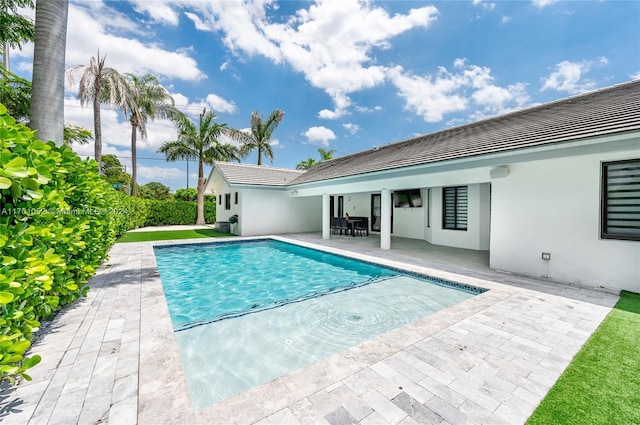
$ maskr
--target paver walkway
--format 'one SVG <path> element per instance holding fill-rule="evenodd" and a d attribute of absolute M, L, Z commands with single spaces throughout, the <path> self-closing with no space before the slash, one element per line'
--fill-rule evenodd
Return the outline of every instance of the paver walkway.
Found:
<path fill-rule="evenodd" d="M 34 380 L 0 392 L 0 421 L 4 424 L 252 424 L 460 424 L 464 423 L 515 424 L 524 422 L 615 303 L 618 297 L 606 292 L 571 287 L 483 270 L 477 273 L 482 279 L 421 267 L 424 262 L 401 257 L 407 269 L 488 288 L 486 293 L 363 343 L 327 359 L 199 411 L 192 408 L 156 266 L 151 243 L 115 244 L 109 262 L 101 267 L 92 281 L 89 296 L 63 311 L 44 330 L 32 349 L 44 360 L 30 372 Z M 399 267 L 397 253 L 360 250 L 387 258 L 378 261 Z M 292 235 L 300 244 L 310 242 L 306 235 Z"/>

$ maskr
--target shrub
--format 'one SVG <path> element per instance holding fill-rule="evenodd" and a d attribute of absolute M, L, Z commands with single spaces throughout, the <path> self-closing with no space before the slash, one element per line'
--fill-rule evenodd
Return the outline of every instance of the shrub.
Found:
<path fill-rule="evenodd" d="M 204 209 L 204 214 L 205 222 L 208 223 L 215 223 L 216 221 L 216 206 L 215 197 L 212 202 L 208 202 L 205 196 Z"/>
<path fill-rule="evenodd" d="M 137 225 L 135 214 L 128 213 L 140 205 L 130 203 L 98 176 L 96 161 L 82 160 L 69 148 L 55 146 L 52 142 L 44 143 L 35 137 L 35 133 L 6 114 L 6 108 L 0 104 L 0 363 L 0 379 L 13 380 L 18 374 L 30 380 L 25 371 L 39 362 L 40 356 L 25 357 L 33 332 L 37 331 L 41 320 L 51 317 L 58 310 L 85 294 L 88 288 L 87 283 L 106 256 L 118 233 Z"/>
<path fill-rule="evenodd" d="M 147 226 L 180 225 L 191 225 L 196 222 L 197 214 L 197 202 L 181 201 L 155 200 L 146 200 L 147 212 L 147 216 L 145 224 Z M 215 203 L 204 202 L 205 212 L 205 222 L 214 224 L 216 216 L 216 207 Z"/>
<path fill-rule="evenodd" d="M 174 194 L 174 199 L 180 201 L 196 201 L 197 199 L 197 189 L 193 188 L 180 188 L 182 189 L 177 189 Z"/>

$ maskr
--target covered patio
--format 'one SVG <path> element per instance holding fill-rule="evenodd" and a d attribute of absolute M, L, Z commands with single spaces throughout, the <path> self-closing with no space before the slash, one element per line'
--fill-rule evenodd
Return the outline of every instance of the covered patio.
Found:
<path fill-rule="evenodd" d="M 608 291 L 604 288 L 593 288 L 556 282 L 543 277 L 537 278 L 489 268 L 490 251 L 482 251 L 434 245 L 422 240 L 390 236 L 391 250 L 380 249 L 380 234 L 372 233 L 367 237 L 355 237 L 331 234 L 330 239 L 324 239 L 322 233 L 299 233 L 283 235 L 288 238 L 300 241 L 361 254 L 382 259 L 388 259 L 403 263 L 440 271 L 444 271 L 474 278 L 484 279 L 509 285 L 541 291 L 547 293 L 599 304 L 599 300 L 605 294 L 617 294 L 617 291 Z"/>

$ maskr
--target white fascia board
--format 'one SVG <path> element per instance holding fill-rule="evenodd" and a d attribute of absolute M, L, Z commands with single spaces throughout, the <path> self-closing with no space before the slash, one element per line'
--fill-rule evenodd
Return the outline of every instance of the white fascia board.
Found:
<path fill-rule="evenodd" d="M 383 178 L 402 177 L 474 168 L 487 167 L 562 157 L 604 152 L 620 151 L 637 149 L 640 155 L 640 132 L 633 131 L 626 133 L 586 139 L 558 144 L 554 143 L 536 147 L 520 149 L 436 162 L 359 174 L 351 176 L 340 177 L 313 182 L 290 185 L 287 189 L 298 191 L 297 196 L 313 196 L 318 194 L 318 189 L 327 189 L 333 186 L 354 183 Z"/>

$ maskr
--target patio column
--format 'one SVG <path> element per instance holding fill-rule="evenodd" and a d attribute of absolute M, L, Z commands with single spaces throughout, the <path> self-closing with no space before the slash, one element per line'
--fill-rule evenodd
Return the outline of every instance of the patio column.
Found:
<path fill-rule="evenodd" d="M 322 195 L 322 239 L 330 239 L 330 196 L 326 193 Z"/>
<path fill-rule="evenodd" d="M 381 211 L 380 213 L 381 217 L 380 232 L 380 249 L 391 249 L 391 195 L 389 189 L 382 189 L 381 194 Z"/>

